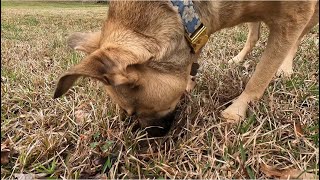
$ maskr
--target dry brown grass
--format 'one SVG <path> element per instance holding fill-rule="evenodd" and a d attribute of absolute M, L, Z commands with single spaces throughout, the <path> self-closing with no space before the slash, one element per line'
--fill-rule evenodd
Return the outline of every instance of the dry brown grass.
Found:
<path fill-rule="evenodd" d="M 216 33 L 204 49 L 200 61 L 201 67 L 197 86 L 195 90 L 181 100 L 177 122 L 166 137 L 153 139 L 148 138 L 144 131 L 131 131 L 134 127 L 133 119 L 128 118 L 122 120 L 116 107 L 104 93 L 101 84 L 93 80 L 82 79 L 62 98 L 54 100 L 52 98 L 57 78 L 69 67 L 78 62 L 84 56 L 66 47 L 66 36 L 76 31 L 93 31 L 99 29 L 107 11 L 107 7 L 75 8 L 71 9 L 51 8 L 31 9 L 6 7 L 2 9 L 1 28 L 1 93 L 1 143 L 9 139 L 11 150 L 9 163 L 1 166 L 1 178 L 10 178 L 16 173 L 34 173 L 56 178 L 91 178 L 95 177 L 124 178 L 266 178 L 260 170 L 261 162 L 280 168 L 292 167 L 314 173 L 318 172 L 319 154 L 319 104 L 318 57 L 319 34 L 318 27 L 306 36 L 300 47 L 294 63 L 294 73 L 291 79 L 274 78 L 260 101 L 250 105 L 250 110 L 245 121 L 232 125 L 225 123 L 219 116 L 220 111 L 227 107 L 231 100 L 240 94 L 249 78 L 266 43 L 267 29 L 263 28 L 263 36 L 243 65 L 228 65 L 227 61 L 240 51 L 245 42 L 247 31 L 244 25 Z M 295 127 L 302 125 L 303 137 L 299 136 Z"/>

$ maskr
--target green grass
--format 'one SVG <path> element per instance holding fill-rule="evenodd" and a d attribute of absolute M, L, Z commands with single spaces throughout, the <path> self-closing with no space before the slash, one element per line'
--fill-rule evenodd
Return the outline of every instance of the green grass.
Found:
<path fill-rule="evenodd" d="M 51 1 L 1 1 L 1 8 L 15 8 L 20 9 L 18 8 L 27 9 L 40 9 L 44 8 L 48 9 L 53 8 L 88 8 L 101 7 L 106 6 L 105 4 L 101 4 L 92 2 L 82 2 L 64 1 L 66 2 L 60 1 L 55 1 L 57 2 Z"/>
<path fill-rule="evenodd" d="M 67 69 L 80 61 L 85 56 L 68 48 L 66 42 L 67 36 L 74 32 L 88 32 L 100 29 L 106 16 L 108 7 L 104 5 L 84 5 L 72 2 L 64 3 L 42 2 L 37 3 L 23 2 L 2 2 L 1 37 L 1 143 L 9 139 L 11 144 L 10 163 L 1 165 L 1 178 L 13 178 L 13 173 L 25 173 L 40 174 L 47 178 L 73 178 L 77 179 L 96 178 L 157 178 L 161 179 L 180 178 L 206 178 L 265 179 L 266 177 L 259 169 L 261 161 L 280 168 L 292 167 L 317 173 L 319 161 L 319 99 L 318 62 L 319 56 L 317 40 L 319 36 L 318 27 L 313 28 L 311 33 L 307 34 L 300 46 L 294 62 L 294 73 L 291 78 L 274 78 L 260 101 L 250 104 L 248 116 L 244 121 L 231 125 L 219 117 L 219 113 L 226 108 L 228 102 L 240 94 L 252 73 L 265 47 L 268 31 L 266 27 L 262 25 L 261 38 L 251 53 L 247 56 L 243 65 L 231 65 L 226 62 L 237 54 L 243 46 L 248 32 L 245 26 L 223 30 L 211 36 L 201 55 L 198 83 L 192 93 L 182 98 L 178 108 L 177 122 L 166 137 L 154 139 L 148 138 L 143 130 L 133 131 L 135 123 L 132 118 L 123 118 L 121 112 L 104 92 L 103 85 L 97 81 L 85 78 L 79 80 L 73 88 L 63 97 L 55 100 L 52 98 L 57 79 Z M 304 137 L 295 137 L 294 122 L 299 122 L 303 129 Z"/>
<path fill-rule="evenodd" d="M 245 43 L 247 38 L 247 33 L 243 31 L 238 31 L 234 36 L 235 41 L 239 43 Z"/>

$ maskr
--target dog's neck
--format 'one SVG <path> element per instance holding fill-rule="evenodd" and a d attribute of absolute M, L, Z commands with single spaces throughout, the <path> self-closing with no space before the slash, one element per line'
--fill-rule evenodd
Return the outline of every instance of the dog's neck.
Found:
<path fill-rule="evenodd" d="M 117 44 L 120 46 L 137 46 L 137 44 L 145 47 L 151 54 L 155 54 L 155 59 L 151 62 L 163 66 L 159 62 L 164 63 L 163 61 L 168 59 L 167 57 L 172 57 L 176 55 L 178 51 L 182 51 L 186 43 L 184 40 L 184 29 L 183 24 L 181 24 L 180 16 L 169 1 L 162 1 L 156 2 L 152 1 L 148 2 L 144 1 L 129 1 L 125 2 L 121 1 L 111 1 L 109 7 L 108 19 L 104 25 L 101 42 L 107 43 Z M 239 2 L 209 1 L 194 1 L 194 7 L 198 13 L 202 22 L 208 29 L 209 35 L 223 28 L 232 26 L 242 23 L 240 22 L 250 21 L 250 17 L 255 17 L 255 14 L 251 12 L 257 2 Z M 172 63 L 172 67 L 176 66 L 180 68 L 188 66 L 193 58 L 179 57 L 175 57 L 174 61 L 165 62 L 166 65 Z M 138 50 L 142 48 L 134 48 Z M 144 54 L 142 51 L 140 54 Z"/>
<path fill-rule="evenodd" d="M 259 2 L 250 2 L 234 1 L 230 2 L 226 1 L 194 1 L 194 6 L 199 15 L 201 20 L 203 24 L 207 26 L 209 34 L 213 33 L 224 28 L 231 27 L 241 23 L 252 21 L 258 21 L 259 17 L 255 14 L 260 10 L 255 9 Z"/>

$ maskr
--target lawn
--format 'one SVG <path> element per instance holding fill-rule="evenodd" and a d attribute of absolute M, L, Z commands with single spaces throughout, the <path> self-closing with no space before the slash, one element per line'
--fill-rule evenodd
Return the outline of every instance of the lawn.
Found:
<path fill-rule="evenodd" d="M 1 151 L 1 178 L 17 177 L 23 173 L 33 177 L 72 178 L 186 178 L 259 178 L 263 179 L 268 176 L 261 170 L 263 163 L 278 169 L 296 169 L 318 174 L 319 168 L 319 46 L 319 33 L 318 26 L 306 35 L 300 46 L 294 61 L 294 73 L 291 78 L 274 78 L 260 101 L 250 104 L 248 118 L 236 124 L 227 124 L 218 114 L 229 105 L 232 99 L 238 96 L 243 90 L 257 63 L 260 56 L 266 45 L 268 29 L 263 25 L 262 36 L 254 50 L 247 56 L 245 62 L 239 65 L 231 65 L 226 62 L 237 54 L 244 45 L 247 33 L 247 27 L 242 25 L 215 33 L 203 50 L 199 61 L 200 67 L 197 87 L 190 93 L 184 96 L 179 104 L 179 112 L 175 123 L 168 135 L 161 138 L 149 138 L 143 130 L 133 131 L 135 123 L 133 119 L 124 117 L 103 90 L 103 84 L 87 78 L 80 79 L 66 95 L 58 99 L 53 99 L 53 93 L 59 76 L 67 69 L 81 60 L 85 55 L 67 47 L 66 38 L 74 32 L 86 32 L 99 30 L 107 14 L 108 5 L 87 4 L 71 2 L 66 3 L 42 2 L 1 2 Z"/>

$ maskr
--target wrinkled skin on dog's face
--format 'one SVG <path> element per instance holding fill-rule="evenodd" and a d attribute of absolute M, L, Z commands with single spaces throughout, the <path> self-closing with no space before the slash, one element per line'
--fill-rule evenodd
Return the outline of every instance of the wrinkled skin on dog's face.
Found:
<path fill-rule="evenodd" d="M 196 59 L 196 55 L 192 54 L 183 34 L 184 32 L 181 21 L 178 16 L 178 13 L 166 2 L 110 2 L 108 19 L 105 21 L 102 31 L 91 33 L 76 33 L 69 37 L 69 45 L 73 48 L 87 53 L 87 56 L 81 62 L 70 69 L 60 78 L 56 89 L 54 97 L 59 97 L 67 91 L 80 76 L 85 76 L 97 79 L 106 85 L 106 91 L 113 101 L 126 111 L 128 115 L 136 115 L 139 120 L 139 124 L 144 128 L 149 128 L 149 133 L 154 136 L 161 136 L 170 128 L 170 124 L 174 117 L 174 112 L 175 108 L 186 88 L 189 74 L 192 62 Z M 154 14 L 161 14 L 163 18 L 160 18 Z"/>

